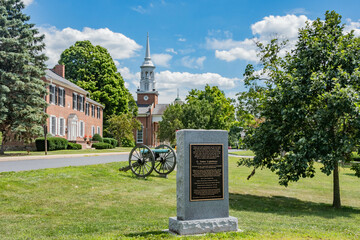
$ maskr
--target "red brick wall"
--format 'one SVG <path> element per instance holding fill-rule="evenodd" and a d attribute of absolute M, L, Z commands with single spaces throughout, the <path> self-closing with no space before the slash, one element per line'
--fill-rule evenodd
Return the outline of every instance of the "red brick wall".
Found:
<path fill-rule="evenodd" d="M 137 104 L 149 104 L 149 105 L 153 103 L 155 103 L 154 106 L 158 104 L 158 97 L 157 93 L 138 93 L 137 96 Z M 148 100 L 144 100 L 144 96 L 146 95 L 148 96 Z"/>
<path fill-rule="evenodd" d="M 55 136 L 63 137 L 69 140 L 68 131 L 68 118 L 70 114 L 76 114 L 78 118 L 78 122 L 83 121 L 85 125 L 85 129 L 84 136 L 86 135 L 88 137 L 92 134 L 91 129 L 93 125 L 95 128 L 95 133 L 97 133 L 97 127 L 100 127 L 100 135 L 103 136 L 103 110 L 100 106 L 101 111 L 100 112 L 100 119 L 97 118 L 97 105 L 95 105 L 95 117 L 91 117 L 91 107 L 92 103 L 89 103 L 89 115 L 85 115 L 85 107 L 83 111 L 73 109 L 73 99 L 72 95 L 74 90 L 63 86 L 59 86 L 65 89 L 65 106 L 61 106 L 53 104 L 50 104 L 46 110 L 46 113 L 50 116 L 54 116 L 58 119 L 60 117 L 64 118 L 65 124 L 65 136 L 61 136 L 58 134 Z M 50 118 L 47 119 L 48 132 L 50 133 Z M 83 137 L 79 137 L 77 133 L 76 141 L 84 141 Z M 46 100 L 49 104 L 50 95 L 46 95 Z M 84 96 L 84 100 L 86 104 L 86 96 Z M 48 89 L 49 91 L 49 86 Z"/>

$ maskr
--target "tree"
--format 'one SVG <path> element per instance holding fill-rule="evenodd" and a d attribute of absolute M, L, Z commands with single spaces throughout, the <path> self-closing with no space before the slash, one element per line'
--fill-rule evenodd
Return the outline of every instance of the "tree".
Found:
<path fill-rule="evenodd" d="M 207 84 L 204 91 L 195 89 L 190 91 L 188 96 L 186 98 L 187 103 L 183 105 L 183 116 L 182 120 L 184 128 L 191 129 L 218 129 L 229 130 L 232 123 L 235 120 L 234 115 L 235 112 L 232 99 L 226 97 L 223 91 L 222 91 L 216 86 L 211 87 Z"/>
<path fill-rule="evenodd" d="M 182 106 L 183 105 L 177 104 L 171 104 L 164 112 L 164 113 L 162 117 L 162 121 L 159 122 L 159 134 L 158 136 L 161 142 L 162 141 L 168 140 L 171 144 L 176 144 L 176 131 L 185 128 L 183 127 L 182 118 L 183 113 Z"/>
<path fill-rule="evenodd" d="M 122 146 L 122 142 L 127 140 L 134 141 L 133 132 L 136 129 L 140 129 L 141 123 L 136 119 L 135 119 L 131 113 L 124 113 L 120 115 L 112 115 L 108 120 L 108 127 L 105 131 L 111 136 L 118 140 L 120 146 Z"/>
<path fill-rule="evenodd" d="M 107 120 L 113 115 L 119 115 L 130 112 L 136 115 L 137 113 L 137 106 L 132 96 L 124 84 L 124 80 L 118 72 L 114 62 L 107 50 L 100 46 L 93 46 L 90 41 L 86 40 L 87 41 L 77 41 L 74 45 L 63 51 L 60 58 L 59 63 L 65 65 L 65 74 L 66 78 L 89 92 L 92 99 L 99 102 L 105 106 L 104 113 L 104 119 Z"/>
<path fill-rule="evenodd" d="M 165 110 L 162 121 L 159 124 L 159 137 L 161 141 L 168 140 L 173 144 L 175 141 L 175 131 L 181 129 L 220 129 L 229 130 L 234 120 L 234 111 L 233 100 L 225 96 L 224 92 L 215 86 L 213 87 L 206 85 L 204 90 L 191 90 L 186 98 L 186 103 L 182 105 L 179 104 L 171 105 Z"/>
<path fill-rule="evenodd" d="M 39 35 L 39 31 L 35 28 L 33 24 L 28 23 L 30 17 L 21 12 L 25 5 L 19 0 L 0 0 L 0 130 L 3 136 L 0 154 L 4 154 L 4 143 L 12 139 L 25 142 L 26 143 L 32 140 L 34 136 L 42 135 L 42 125 L 45 124 L 47 116 L 43 111 L 47 104 L 44 99 L 46 93 L 45 82 L 40 78 L 44 75 L 46 56 L 40 52 L 45 48 L 43 41 L 45 35 Z"/>
<path fill-rule="evenodd" d="M 301 178 L 314 177 L 315 173 L 314 162 L 318 161 L 322 164 L 321 171 L 328 175 L 333 174 L 333 207 L 341 208 L 339 176 L 339 163 L 349 160 L 353 151 L 358 148 L 360 141 L 360 98 L 359 94 L 360 86 L 360 39 L 355 37 L 353 32 L 344 33 L 344 25 L 341 25 L 341 16 L 333 11 L 325 13 L 325 21 L 318 19 L 299 30 L 299 36 L 295 48 L 284 57 L 278 56 L 283 44 L 274 39 L 267 46 L 259 43 L 261 64 L 269 77 L 265 82 L 266 87 L 265 96 L 262 101 L 263 107 L 261 114 L 265 121 L 260 124 L 246 140 L 250 148 L 256 155 L 252 161 L 240 161 L 239 164 L 246 164 L 254 167 L 253 174 L 257 168 L 269 168 L 279 176 L 279 184 L 286 186 L 292 181 L 297 181 Z M 255 71 L 251 70 L 247 77 L 254 76 Z M 257 81 L 257 76 L 250 81 Z"/>

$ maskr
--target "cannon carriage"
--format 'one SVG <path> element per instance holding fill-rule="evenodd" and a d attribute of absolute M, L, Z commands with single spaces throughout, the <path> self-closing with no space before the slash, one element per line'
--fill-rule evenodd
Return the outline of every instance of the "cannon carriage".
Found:
<path fill-rule="evenodd" d="M 150 149 L 147 145 L 138 145 L 132 149 L 129 155 L 129 166 L 128 166 L 119 170 L 124 171 L 131 170 L 136 176 L 141 177 L 146 177 L 150 175 L 154 169 L 158 174 L 165 176 L 171 173 L 174 169 L 176 165 L 176 154 L 173 148 L 168 145 L 164 144 L 158 146 L 154 149 Z"/>

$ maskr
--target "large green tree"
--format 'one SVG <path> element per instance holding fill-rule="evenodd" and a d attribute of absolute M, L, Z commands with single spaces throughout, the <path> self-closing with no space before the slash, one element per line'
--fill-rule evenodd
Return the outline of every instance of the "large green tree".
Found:
<path fill-rule="evenodd" d="M 168 140 L 171 144 L 175 144 L 176 142 L 176 131 L 184 128 L 182 121 L 183 112 L 182 105 L 177 103 L 173 104 L 171 104 L 165 111 L 162 117 L 162 121 L 159 122 L 159 132 L 158 136 L 161 142 L 162 141 Z"/>
<path fill-rule="evenodd" d="M 280 57 L 281 44 L 274 38 L 269 45 L 257 44 L 260 48 L 260 59 L 268 78 L 265 83 L 267 89 L 264 94 L 261 116 L 265 121 L 261 123 L 247 139 L 250 149 L 254 151 L 256 155 L 252 161 L 243 161 L 239 163 L 254 166 L 253 174 L 255 169 L 265 167 L 275 171 L 279 178 L 279 184 L 287 186 L 290 181 L 297 181 L 301 178 L 313 177 L 315 173 L 314 161 L 318 161 L 322 164 L 321 171 L 328 175 L 333 174 L 333 205 L 336 209 L 341 207 L 339 176 L 339 164 L 349 160 L 353 151 L 358 149 L 360 142 L 360 70 L 360 39 L 355 37 L 353 33 L 344 33 L 344 27 L 341 23 L 341 17 L 333 11 L 326 12 L 324 21 L 319 19 L 307 24 L 304 28 L 299 30 L 299 36 L 295 48 L 284 57 Z M 255 71 L 250 67 L 247 76 L 252 81 L 257 81 L 258 77 L 254 77 Z"/>
<path fill-rule="evenodd" d="M 136 115 L 137 111 L 137 107 L 132 96 L 124 84 L 124 81 L 117 69 L 113 60 L 106 48 L 92 45 L 90 41 L 87 40 L 83 41 L 77 41 L 74 45 L 63 51 L 60 58 L 59 63 L 65 65 L 65 77 L 79 86 L 90 92 L 91 97 L 92 99 L 101 103 L 105 106 L 104 113 L 104 119 L 106 120 L 112 116 L 130 112 Z"/>
<path fill-rule="evenodd" d="M 229 130 L 235 118 L 233 113 L 235 113 L 232 99 L 226 97 L 224 92 L 220 90 L 217 86 L 212 86 L 206 85 L 204 90 L 200 90 L 194 89 L 190 91 L 186 98 L 186 103 L 182 105 L 176 104 L 170 107 L 165 110 L 163 119 L 160 123 L 159 132 L 160 140 L 168 140 L 171 142 L 175 142 L 175 131 L 179 129 L 218 129 Z"/>
<path fill-rule="evenodd" d="M 39 35 L 39 31 L 34 26 L 34 24 L 28 23 L 30 17 L 21 12 L 25 5 L 19 0 L 0 0 L 0 130 L 3 136 L 0 154 L 4 153 L 3 144 L 11 139 L 27 142 L 31 141 L 33 137 L 42 133 L 42 125 L 45 124 L 46 116 L 44 109 L 47 105 L 44 99 L 46 92 L 44 81 L 40 79 L 44 74 L 46 57 L 42 52 L 45 46 L 43 43 L 44 35 Z"/>
<path fill-rule="evenodd" d="M 120 146 L 123 146 L 125 142 L 134 142 L 133 130 L 140 129 L 141 123 L 136 119 L 135 119 L 131 113 L 123 113 L 125 114 L 117 115 L 112 115 L 108 120 L 108 128 L 105 130 L 109 136 L 113 137 L 117 140 L 118 140 Z"/>

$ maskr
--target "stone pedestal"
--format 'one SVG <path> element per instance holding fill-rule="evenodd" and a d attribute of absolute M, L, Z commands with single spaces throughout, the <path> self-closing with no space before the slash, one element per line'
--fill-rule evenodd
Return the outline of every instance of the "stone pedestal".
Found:
<path fill-rule="evenodd" d="M 187 235 L 215 232 L 238 231 L 238 222 L 236 218 L 229 216 L 228 170 L 228 135 L 227 131 L 219 130 L 181 130 L 177 132 L 177 217 L 173 217 L 169 218 L 169 230 L 180 235 Z"/>

